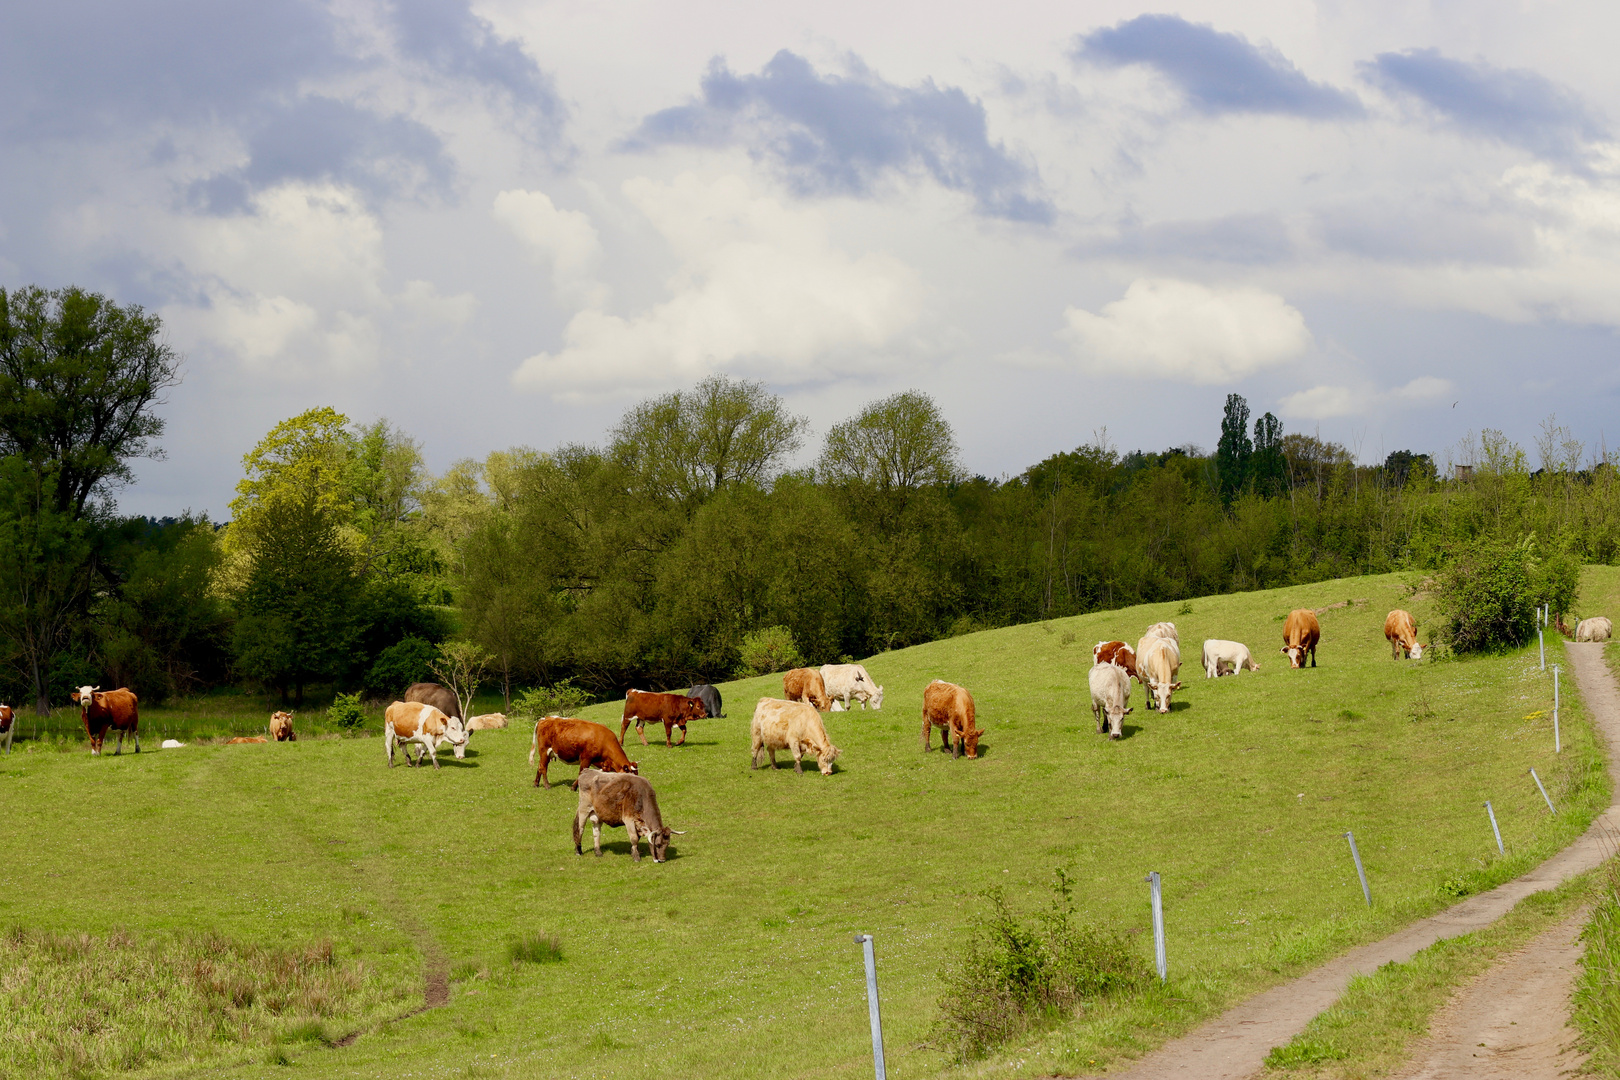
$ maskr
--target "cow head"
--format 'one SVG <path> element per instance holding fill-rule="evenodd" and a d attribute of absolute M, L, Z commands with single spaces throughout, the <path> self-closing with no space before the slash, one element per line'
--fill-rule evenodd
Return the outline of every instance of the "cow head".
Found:
<path fill-rule="evenodd" d="M 654 863 L 661 863 L 666 862 L 671 835 L 684 835 L 684 830 L 671 830 L 668 826 L 655 831 L 649 830 L 646 835 L 652 845 Z"/>
<path fill-rule="evenodd" d="M 1302 646 L 1285 646 L 1279 651 L 1284 655 L 1288 656 L 1291 668 L 1296 669 L 1301 668 L 1306 654 L 1306 649 Z"/>
<path fill-rule="evenodd" d="M 639 763 L 635 761 L 628 761 L 627 773 L 639 775 Z"/>
<path fill-rule="evenodd" d="M 967 758 L 973 759 L 977 757 L 978 741 L 984 730 L 974 727 L 965 732 L 963 739 Z"/>
<path fill-rule="evenodd" d="M 446 728 L 445 741 L 450 743 L 455 759 L 464 759 L 469 736 L 468 732 L 460 718 L 450 717 Z"/>
<path fill-rule="evenodd" d="M 827 776 L 832 774 L 833 763 L 840 755 L 842 751 L 829 743 L 825 751 L 817 756 L 818 768 L 822 775 Z"/>
<path fill-rule="evenodd" d="M 86 712 L 93 699 L 95 692 L 99 690 L 99 686 L 81 686 L 78 690 L 71 692 L 69 696 L 72 701 L 81 705 L 81 713 Z"/>
<path fill-rule="evenodd" d="M 700 699 L 694 698 L 686 698 L 683 719 L 709 719 L 706 707 Z"/>
<path fill-rule="evenodd" d="M 1414 642 L 1410 650 L 1409 656 L 1413 660 L 1421 660 L 1423 653 L 1424 646 L 1420 643 Z"/>
<path fill-rule="evenodd" d="M 884 692 L 883 686 L 879 685 L 871 693 L 867 699 L 868 706 L 874 710 L 881 709 Z"/>

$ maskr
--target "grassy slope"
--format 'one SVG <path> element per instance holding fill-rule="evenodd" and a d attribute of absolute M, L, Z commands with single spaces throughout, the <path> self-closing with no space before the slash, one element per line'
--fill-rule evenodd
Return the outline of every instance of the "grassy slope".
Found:
<path fill-rule="evenodd" d="M 1484 885 L 1567 840 L 1608 797 L 1586 722 L 1567 688 L 1562 760 L 1550 753 L 1550 688 L 1530 654 L 1438 665 L 1392 663 L 1379 629 L 1397 602 L 1425 615 L 1392 575 L 1206 600 L 1143 607 L 967 636 L 873 658 L 867 666 L 888 689 L 884 711 L 827 717 L 843 756 L 834 778 L 746 769 L 751 702 L 781 687 L 772 677 L 725 686 L 729 718 L 695 724 L 686 748 L 634 747 L 673 827 L 689 829 L 668 865 L 632 864 L 618 830 L 601 862 L 571 853 L 572 793 L 531 789 L 526 731 L 481 732 L 462 767 L 387 772 L 378 739 L 252 747 L 205 747 L 116 759 L 31 753 L 0 762 L 0 805 L 10 826 L 0 872 L 0 919 L 46 928 L 207 927 L 250 938 L 330 936 L 383 971 L 410 974 L 426 932 L 455 964 L 488 966 L 491 977 L 458 983 L 451 1003 L 338 1050 L 294 1054 L 305 1072 L 322 1075 L 443 1074 L 609 1076 L 862 1076 L 870 1067 L 856 930 L 877 934 L 890 1062 L 899 1076 L 935 1072 L 945 1064 L 924 1043 L 945 963 L 993 884 L 1037 905 L 1054 866 L 1072 864 L 1091 914 L 1146 928 L 1146 870 L 1164 873 L 1174 1000 L 1093 1016 L 974 1069 L 1008 1076 L 1101 1066 L 1114 1053 L 1155 1043 L 1230 999 L 1446 903 L 1436 886 L 1472 873 Z M 1137 707 L 1119 744 L 1092 735 L 1084 678 L 1094 640 L 1135 636 L 1158 619 L 1174 618 L 1186 643 L 1185 688 L 1165 718 Z M 919 691 L 934 676 L 974 689 L 986 734 L 978 762 L 919 753 Z M 1319 669 L 1291 672 L 1276 651 L 1284 612 L 1357 598 L 1370 602 L 1324 614 Z M 1246 640 L 1263 666 L 1259 674 L 1205 683 L 1195 658 L 1206 635 Z M 514 933 L 557 933 L 567 962 L 512 969 L 500 957 Z M 1366 911 L 1341 833 L 1355 828 L 1375 897 Z M 1513 859 L 1498 863 L 1480 803 L 1492 799 Z M 1534 763 L 1564 812 L 1550 819 L 1523 770 Z M 343 907 L 371 912 L 358 932 L 344 923 Z"/>

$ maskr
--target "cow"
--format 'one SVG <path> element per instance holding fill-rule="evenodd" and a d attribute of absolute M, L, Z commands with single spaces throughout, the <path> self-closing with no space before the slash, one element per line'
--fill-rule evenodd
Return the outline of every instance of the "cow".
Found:
<path fill-rule="evenodd" d="M 942 727 L 942 750 L 951 749 L 954 757 L 960 757 L 964 750 L 970 759 L 976 758 L 979 738 L 985 731 L 976 726 L 975 704 L 971 694 L 963 687 L 936 679 L 924 688 L 921 733 L 924 753 L 931 749 L 930 742 L 933 726 Z"/>
<path fill-rule="evenodd" d="M 720 718 L 724 717 L 721 694 L 716 687 L 708 684 L 699 684 L 690 688 L 687 692 L 688 697 L 699 701 L 703 706 L 708 718 Z"/>
<path fill-rule="evenodd" d="M 430 682 L 418 682 L 408 687 L 403 699 L 403 703 L 418 703 L 430 705 L 436 708 L 446 716 L 464 721 L 461 705 L 454 692 L 438 683 Z"/>
<path fill-rule="evenodd" d="M 264 736 L 239 736 L 226 740 L 226 745 L 239 744 L 266 744 L 269 740 Z"/>
<path fill-rule="evenodd" d="M 501 713 L 489 713 L 471 717 L 465 721 L 464 726 L 469 733 L 482 730 L 495 730 L 507 728 L 509 722 L 507 717 Z"/>
<path fill-rule="evenodd" d="M 783 678 L 784 696 L 786 700 L 804 702 L 813 706 L 819 711 L 830 711 L 831 703 L 820 672 L 809 668 L 796 668 L 786 672 Z"/>
<path fill-rule="evenodd" d="M 0 739 L 4 744 L 5 752 L 9 755 L 15 729 L 15 713 L 12 707 L 8 705 L 0 704 Z"/>
<path fill-rule="evenodd" d="M 1216 678 L 1225 673 L 1222 668 L 1231 667 L 1231 674 L 1235 675 L 1245 670 L 1258 671 L 1260 666 L 1252 659 L 1249 649 L 1241 643 L 1222 639 L 1205 639 L 1202 648 L 1202 662 L 1207 678 Z"/>
<path fill-rule="evenodd" d="M 1576 627 L 1575 638 L 1576 642 L 1605 642 L 1611 639 L 1612 633 L 1612 623 L 1610 619 L 1599 616 L 1581 620 Z"/>
<path fill-rule="evenodd" d="M 821 667 L 819 671 L 826 694 L 831 699 L 833 711 L 846 711 L 851 709 L 854 700 L 862 701 L 863 709 L 881 710 L 884 688 L 876 684 L 862 664 L 828 664 Z"/>
<path fill-rule="evenodd" d="M 672 830 L 663 825 L 654 790 L 648 781 L 638 775 L 608 773 L 593 769 L 583 769 L 574 785 L 580 796 L 573 829 L 576 853 L 582 855 L 583 826 L 588 820 L 592 826 L 595 855 L 601 857 L 601 830 L 603 826 L 624 826 L 628 830 L 634 862 L 641 860 L 640 839 L 646 837 L 655 863 L 666 862 L 671 835 L 685 834 L 683 830 Z"/>
<path fill-rule="evenodd" d="M 393 767 L 396 743 L 409 764 L 419 767 L 424 757 L 431 759 L 435 770 L 441 768 L 436 755 L 441 743 L 449 742 L 457 759 L 464 758 L 467 742 L 467 733 L 459 717 L 450 717 L 434 706 L 423 703 L 397 701 L 389 705 L 385 713 L 385 744 L 388 766 Z M 410 746 L 414 742 L 421 751 L 415 760 L 411 759 Z"/>
<path fill-rule="evenodd" d="M 1117 740 L 1122 737 L 1123 716 L 1132 711 L 1128 706 L 1130 678 L 1122 668 L 1112 663 L 1098 663 L 1092 668 L 1088 677 L 1092 713 L 1098 722 L 1097 733 L 1108 733 L 1111 739 Z"/>
<path fill-rule="evenodd" d="M 751 768 L 758 769 L 761 751 L 767 752 L 773 770 L 776 766 L 775 752 L 782 749 L 793 755 L 795 773 L 802 774 L 802 758 L 807 751 L 815 756 L 820 771 L 825 777 L 832 774 L 834 761 L 842 752 L 830 742 L 819 712 L 807 703 L 764 698 L 758 700 L 751 724 Z"/>
<path fill-rule="evenodd" d="M 1179 636 L 1175 625 L 1170 622 L 1161 622 L 1150 625 L 1143 637 L 1163 637 L 1175 642 L 1179 651 Z"/>
<path fill-rule="evenodd" d="M 629 760 L 607 726 L 583 720 L 548 715 L 536 722 L 529 759 L 531 765 L 538 765 L 534 785 L 550 788 L 547 770 L 550 758 L 579 765 L 582 774 L 587 768 L 606 772 L 638 773 L 638 763 Z"/>
<path fill-rule="evenodd" d="M 1310 655 L 1310 667 L 1316 667 L 1316 650 L 1320 636 L 1320 625 L 1314 612 L 1309 609 L 1294 609 L 1287 617 L 1283 632 L 1284 645 L 1280 651 L 1289 657 L 1291 668 L 1303 668 L 1306 654 Z"/>
<path fill-rule="evenodd" d="M 284 711 L 278 711 L 273 714 L 269 723 L 269 732 L 275 741 L 296 741 L 297 737 L 292 725 L 292 714 Z"/>
<path fill-rule="evenodd" d="M 1147 693 L 1148 704 L 1162 714 L 1169 712 L 1171 694 L 1183 685 L 1176 679 L 1181 661 L 1179 647 L 1176 641 L 1166 637 L 1148 636 L 1140 639 L 1136 654 L 1139 677 Z"/>
<path fill-rule="evenodd" d="M 634 722 L 643 745 L 648 745 L 644 727 L 647 722 L 662 722 L 666 732 L 666 747 L 685 744 L 688 720 L 705 718 L 706 708 L 700 700 L 679 694 L 646 692 L 632 689 L 626 695 L 620 739 L 621 747 L 630 724 Z M 671 736 L 675 726 L 680 726 L 683 735 L 679 743 L 671 744 Z"/>
<path fill-rule="evenodd" d="M 1140 679 L 1136 661 L 1136 654 L 1125 642 L 1117 640 L 1098 642 L 1093 651 L 1094 663 L 1112 664 L 1123 669 L 1129 677 Z"/>
<path fill-rule="evenodd" d="M 138 697 L 126 687 L 104 692 L 93 686 L 81 686 L 78 690 L 70 693 L 70 698 L 81 706 L 82 719 L 88 735 L 92 755 L 100 755 L 104 739 L 110 729 L 118 732 L 118 747 L 114 754 L 121 754 L 122 745 L 126 732 L 134 738 L 135 754 L 140 752 L 138 728 Z"/>
<path fill-rule="evenodd" d="M 1394 609 L 1387 614 L 1383 632 L 1391 647 L 1393 659 L 1401 659 L 1403 652 L 1413 660 L 1421 660 L 1424 648 L 1417 640 L 1414 621 L 1409 612 L 1401 609 Z"/>

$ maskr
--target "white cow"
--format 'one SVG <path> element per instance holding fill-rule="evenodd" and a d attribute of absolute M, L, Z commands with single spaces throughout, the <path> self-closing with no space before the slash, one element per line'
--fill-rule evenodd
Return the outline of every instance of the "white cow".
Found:
<path fill-rule="evenodd" d="M 1107 732 L 1112 740 L 1122 738 L 1123 716 L 1133 710 L 1128 707 L 1130 680 L 1122 668 L 1109 663 L 1094 665 L 1088 677 L 1091 700 L 1091 709 L 1098 722 L 1098 733 Z"/>
<path fill-rule="evenodd" d="M 833 700 L 832 711 L 848 711 L 852 706 L 852 700 L 862 701 L 863 708 L 881 709 L 884 688 L 876 684 L 862 664 L 826 664 L 819 669 L 824 683 L 826 694 Z"/>
<path fill-rule="evenodd" d="M 1259 666 L 1252 659 L 1249 649 L 1243 643 L 1219 639 L 1205 639 L 1202 648 L 1202 660 L 1207 678 L 1215 678 L 1223 674 L 1222 667 L 1229 667 L 1234 675 L 1244 670 L 1259 671 Z"/>
<path fill-rule="evenodd" d="M 1170 694 L 1182 685 L 1176 678 L 1181 661 L 1179 647 L 1176 641 L 1166 637 L 1148 636 L 1139 641 L 1137 652 L 1138 677 L 1147 691 L 1149 704 L 1161 713 L 1169 713 Z"/>
<path fill-rule="evenodd" d="M 1579 622 L 1576 629 L 1575 640 L 1579 642 L 1605 642 L 1611 639 L 1612 633 L 1612 623 L 1610 619 L 1601 616 L 1584 619 Z"/>
<path fill-rule="evenodd" d="M 441 744 L 449 742 L 457 759 L 464 758 L 468 737 L 460 717 L 450 717 L 432 705 L 395 701 L 385 711 L 385 743 L 388 765 L 392 768 L 396 744 L 409 764 L 420 765 L 424 757 L 430 759 L 435 769 L 440 768 L 436 755 Z M 409 748 L 411 744 L 417 745 L 421 752 L 413 762 Z"/>
<path fill-rule="evenodd" d="M 1151 625 L 1144 634 L 1144 638 L 1161 637 L 1175 642 L 1179 652 L 1179 636 L 1175 625 L 1171 622 L 1160 622 Z"/>

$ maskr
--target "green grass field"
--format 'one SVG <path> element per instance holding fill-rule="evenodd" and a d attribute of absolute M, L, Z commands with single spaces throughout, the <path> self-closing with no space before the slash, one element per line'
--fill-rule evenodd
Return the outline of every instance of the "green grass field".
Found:
<path fill-rule="evenodd" d="M 1607 779 L 1571 680 L 1564 682 L 1563 755 L 1552 754 L 1550 685 L 1530 651 L 1470 661 L 1394 663 L 1380 632 L 1388 608 L 1405 605 L 1425 624 L 1427 604 L 1392 575 L 1132 609 L 975 634 L 870 658 L 866 666 L 887 687 L 884 710 L 826 716 L 842 755 L 834 776 L 748 769 L 748 722 L 756 697 L 780 693 L 779 677 L 723 685 L 729 718 L 694 723 L 686 747 L 631 746 L 679 837 L 670 863 L 631 862 L 622 830 L 608 830 L 603 859 L 572 853 L 573 792 L 534 790 L 525 729 L 477 733 L 466 762 L 387 771 L 380 738 L 313 740 L 270 746 L 206 746 L 102 759 L 27 743 L 0 764 L 0 809 L 9 825 L 0 875 L 0 926 L 20 927 L 0 956 L 0 1075 L 37 1075 L 46 1059 L 20 1057 L 21 970 L 47 963 L 39 933 L 114 934 L 130 948 L 185 950 L 204 932 L 247 946 L 334 946 L 332 964 L 350 989 L 318 1010 L 233 1005 L 231 1025 L 192 1025 L 143 1053 L 79 1057 L 163 1073 L 200 1060 L 250 1075 L 374 1076 L 869 1076 L 871 1067 L 858 931 L 876 935 L 890 1068 L 895 1076 L 1091 1073 L 1180 1032 L 1229 1002 L 1525 869 L 1575 836 L 1608 800 Z M 1131 929 L 1149 956 L 1147 871 L 1164 875 L 1171 986 L 1136 1002 L 1099 1008 L 963 1069 L 929 1046 L 940 976 L 998 885 L 1022 908 L 1042 906 L 1057 866 L 1072 869 L 1086 913 Z M 1137 688 L 1122 742 L 1095 736 L 1084 687 L 1092 643 L 1107 636 L 1134 639 L 1158 619 L 1175 620 L 1183 642 L 1185 687 L 1168 716 L 1147 712 Z M 937 676 L 971 688 L 985 734 L 978 761 L 920 752 L 920 689 Z M 1277 651 L 1287 610 L 1348 602 L 1324 614 L 1318 669 L 1292 672 Z M 1203 637 L 1245 640 L 1263 670 L 1208 683 L 1196 660 Z M 1620 596 L 1620 570 L 1589 569 L 1581 607 L 1597 611 Z M 451 973 L 449 1006 L 390 1021 L 422 1002 L 424 967 Z M 538 934 L 560 941 L 561 963 L 512 962 L 513 940 Z M 117 990 L 78 1040 L 118 1042 Z M 1342 833 L 1354 828 L 1374 897 L 1366 908 Z M 1482 803 L 1494 803 L 1509 855 L 1498 859 Z M 1525 771 L 1535 766 L 1561 811 L 1551 818 Z M 604 703 L 581 714 L 617 724 L 618 706 Z"/>

